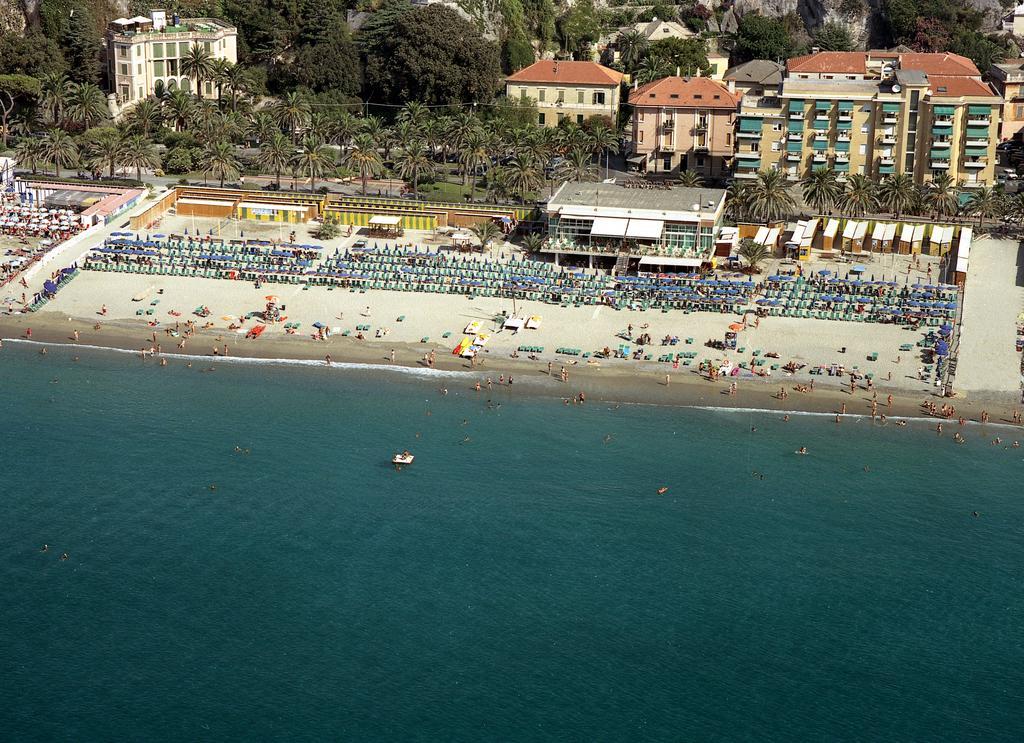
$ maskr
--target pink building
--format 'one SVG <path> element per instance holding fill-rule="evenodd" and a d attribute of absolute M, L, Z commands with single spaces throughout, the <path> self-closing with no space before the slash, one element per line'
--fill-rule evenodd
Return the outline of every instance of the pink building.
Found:
<path fill-rule="evenodd" d="M 628 101 L 633 107 L 632 147 L 634 156 L 631 160 L 648 172 L 673 173 L 693 171 L 706 178 L 721 178 L 728 175 L 734 148 L 734 128 L 740 97 L 719 82 L 708 78 L 674 76 L 655 81 L 632 91 Z"/>

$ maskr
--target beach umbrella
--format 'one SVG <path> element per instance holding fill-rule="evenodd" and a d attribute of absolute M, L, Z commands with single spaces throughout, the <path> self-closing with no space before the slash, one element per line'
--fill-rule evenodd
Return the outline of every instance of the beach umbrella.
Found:
<path fill-rule="evenodd" d="M 820 270 L 819 272 L 818 270 L 818 275 L 823 276 L 829 276 L 831 275 L 831 271 L 827 270 Z"/>
<path fill-rule="evenodd" d="M 855 264 L 850 270 L 854 273 L 862 273 L 866 271 L 866 267 L 859 264 Z"/>
<path fill-rule="evenodd" d="M 935 354 L 938 356 L 944 356 L 948 355 L 949 351 L 949 347 L 947 342 L 939 340 L 934 348 Z"/>

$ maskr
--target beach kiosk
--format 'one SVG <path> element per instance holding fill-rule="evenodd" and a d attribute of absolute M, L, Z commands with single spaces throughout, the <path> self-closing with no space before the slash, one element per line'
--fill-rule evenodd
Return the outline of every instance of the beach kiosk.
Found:
<path fill-rule="evenodd" d="M 397 215 L 374 215 L 368 220 L 369 233 L 371 236 L 387 238 L 393 238 L 401 236 L 403 232 L 401 225 L 402 221 L 402 217 Z"/>

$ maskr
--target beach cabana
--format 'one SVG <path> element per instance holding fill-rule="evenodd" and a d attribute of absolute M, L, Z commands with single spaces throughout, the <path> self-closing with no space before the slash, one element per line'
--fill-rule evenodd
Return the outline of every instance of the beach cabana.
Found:
<path fill-rule="evenodd" d="M 765 245 L 768 237 L 769 229 L 767 226 L 762 226 L 758 228 L 758 229 L 753 239 L 756 244 L 761 245 Z"/>
<path fill-rule="evenodd" d="M 887 252 L 892 252 L 894 249 L 894 244 L 897 227 L 896 223 L 887 223 L 886 225 L 884 234 L 882 239 L 883 249 Z"/>
<path fill-rule="evenodd" d="M 911 252 L 912 238 L 914 229 L 914 225 L 910 224 L 903 224 L 901 226 L 899 239 L 896 248 L 900 254 L 908 254 Z"/>
<path fill-rule="evenodd" d="M 957 252 L 953 275 L 954 283 L 962 287 L 966 279 L 969 266 L 969 258 L 971 245 L 973 238 L 973 229 L 970 227 L 963 227 L 960 232 L 957 244 Z"/>
<path fill-rule="evenodd" d="M 953 234 L 953 226 L 937 226 L 932 229 L 931 236 L 931 254 L 943 255 L 949 251 L 951 247 Z"/>
<path fill-rule="evenodd" d="M 846 252 L 861 252 L 863 245 L 863 240 L 866 233 L 867 223 L 854 220 L 848 220 L 844 227 L 842 235 L 842 250 Z"/>
<path fill-rule="evenodd" d="M 804 228 L 799 243 L 797 256 L 799 260 L 810 260 L 812 245 L 817 235 L 819 224 L 819 220 L 816 218 L 805 221 Z"/>
<path fill-rule="evenodd" d="M 921 252 L 925 228 L 925 224 L 916 224 L 914 228 L 911 240 L 911 253 L 919 253 Z"/>
<path fill-rule="evenodd" d="M 821 250 L 828 252 L 833 251 L 835 238 L 838 233 L 840 224 L 838 219 L 829 219 L 822 234 Z"/>
<path fill-rule="evenodd" d="M 876 252 L 888 252 L 892 250 L 892 244 L 895 234 L 896 225 L 892 223 L 877 222 L 873 227 L 870 244 L 871 251 Z"/>

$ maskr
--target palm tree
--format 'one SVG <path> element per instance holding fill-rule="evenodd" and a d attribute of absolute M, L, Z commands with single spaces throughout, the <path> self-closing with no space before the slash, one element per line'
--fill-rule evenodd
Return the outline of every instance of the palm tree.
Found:
<path fill-rule="evenodd" d="M 414 195 L 418 195 L 418 181 L 421 174 L 431 171 L 433 164 L 426 147 L 421 140 L 414 140 L 402 148 L 394 163 L 396 172 L 399 176 L 412 183 Z"/>
<path fill-rule="evenodd" d="M 44 160 L 54 165 L 56 178 L 60 178 L 61 168 L 70 166 L 77 161 L 79 153 L 77 146 L 71 136 L 66 132 L 60 129 L 51 129 L 43 139 L 41 153 Z"/>
<path fill-rule="evenodd" d="M 704 185 L 702 176 L 695 171 L 686 170 L 679 173 L 677 180 L 677 183 L 681 186 L 693 188 L 698 188 Z"/>
<path fill-rule="evenodd" d="M 771 250 L 765 245 L 757 243 L 752 238 L 744 238 L 740 243 L 738 254 L 747 262 L 749 272 L 754 273 L 758 273 L 759 263 L 771 256 Z"/>
<path fill-rule="evenodd" d="M 163 119 L 163 115 L 160 105 L 156 99 L 148 98 L 139 102 L 128 110 L 125 118 L 127 127 L 147 138 L 150 134 L 161 126 Z"/>
<path fill-rule="evenodd" d="M 537 160 L 526 151 L 513 156 L 503 170 L 504 183 L 508 190 L 518 195 L 522 203 L 525 203 L 526 195 L 530 192 L 540 188 L 544 181 L 543 172 Z"/>
<path fill-rule="evenodd" d="M 485 183 L 486 190 L 485 197 L 489 200 L 496 203 L 503 200 L 507 199 L 510 192 L 509 181 L 509 168 L 504 166 L 489 169 Z"/>
<path fill-rule="evenodd" d="M 470 229 L 480 242 L 482 250 L 486 251 L 490 243 L 498 237 L 501 233 L 493 221 L 489 221 L 481 222 L 471 227 Z"/>
<path fill-rule="evenodd" d="M 308 174 L 310 181 L 310 192 L 315 191 L 316 179 L 327 171 L 329 167 L 334 164 L 333 152 L 317 137 L 310 135 L 304 138 L 301 149 L 294 155 L 293 164 L 296 169 Z"/>
<path fill-rule="evenodd" d="M 643 60 L 636 69 L 635 78 L 638 83 L 642 85 L 658 80 L 671 75 L 673 71 L 670 64 L 667 60 L 660 56 L 648 55 Z"/>
<path fill-rule="evenodd" d="M 619 54 L 619 60 L 623 68 L 627 71 L 633 70 L 645 56 L 649 45 L 647 37 L 635 28 L 619 35 L 616 43 Z"/>
<path fill-rule="evenodd" d="M 430 118 L 430 110 L 423 104 L 415 101 L 411 101 L 406 104 L 398 114 L 398 120 L 401 122 L 407 122 L 413 127 L 417 129 L 421 128 L 425 121 Z"/>
<path fill-rule="evenodd" d="M 295 147 L 289 138 L 279 131 L 275 131 L 270 134 L 270 138 L 262 142 L 257 160 L 259 166 L 275 173 L 277 188 L 280 189 L 282 170 L 291 163 Z"/>
<path fill-rule="evenodd" d="M 873 210 L 877 207 L 877 200 L 875 196 L 875 184 L 866 176 L 859 174 L 854 174 L 849 177 L 846 189 L 840 199 L 840 205 L 843 213 L 851 217 L 860 217 Z"/>
<path fill-rule="evenodd" d="M 958 185 L 948 173 L 943 173 L 926 184 L 924 198 L 925 203 L 937 217 L 949 217 L 956 213 L 960 205 Z"/>
<path fill-rule="evenodd" d="M 479 131 L 480 127 L 479 123 L 475 116 L 469 111 L 461 111 L 450 119 L 447 129 L 447 135 L 442 148 L 446 153 L 448 149 L 459 151 L 463 149 L 470 136 L 475 132 Z M 468 171 L 463 170 L 463 185 L 468 185 Z"/>
<path fill-rule="evenodd" d="M 776 170 L 760 171 L 752 186 L 750 209 L 751 216 L 758 220 L 769 222 L 775 222 L 791 213 L 795 206 L 795 202 L 786 182 L 786 176 L 782 171 Z"/>
<path fill-rule="evenodd" d="M 736 180 L 726 189 L 726 197 L 725 210 L 728 217 L 737 222 L 750 220 L 751 205 L 753 194 L 753 190 L 749 182 Z"/>
<path fill-rule="evenodd" d="M 801 182 L 801 186 L 803 199 L 812 209 L 819 213 L 831 213 L 842 193 L 842 184 L 838 181 L 836 172 L 830 168 L 817 168 Z"/>
<path fill-rule="evenodd" d="M 273 111 L 282 127 L 289 131 L 293 142 L 297 141 L 298 131 L 305 126 L 309 119 L 311 110 L 308 100 L 300 93 L 292 91 L 284 94 L 273 106 Z"/>
<path fill-rule="evenodd" d="M 233 64 L 226 70 L 225 77 L 227 86 L 230 92 L 231 107 L 232 111 L 237 110 L 239 97 L 245 94 L 251 83 L 251 77 L 248 69 L 238 64 Z"/>
<path fill-rule="evenodd" d="M 46 73 L 40 79 L 39 107 L 44 114 L 44 120 L 55 126 L 59 125 L 63 118 L 63 112 L 70 83 L 63 73 Z"/>
<path fill-rule="evenodd" d="M 182 131 L 186 126 L 192 115 L 194 107 L 194 103 L 189 95 L 184 90 L 176 89 L 168 93 L 165 100 L 165 107 L 170 118 L 174 123 L 175 131 Z"/>
<path fill-rule="evenodd" d="M 610 154 L 619 152 L 619 136 L 615 129 L 606 125 L 598 120 L 591 128 L 590 135 L 594 150 L 600 159 L 602 153 L 605 157 L 605 177 L 607 177 L 610 169 Z"/>
<path fill-rule="evenodd" d="M 280 127 L 275 119 L 269 114 L 265 112 L 258 112 L 252 117 L 247 128 L 246 134 L 249 140 L 257 144 L 261 144 L 271 139 L 273 135 L 281 133 Z"/>
<path fill-rule="evenodd" d="M 333 130 L 336 142 L 344 149 L 351 142 L 353 138 L 360 130 L 362 125 L 359 119 L 347 112 L 343 112 L 335 118 L 333 125 Z"/>
<path fill-rule="evenodd" d="M 21 139 L 15 149 L 15 158 L 19 164 L 28 163 L 34 176 L 37 173 L 38 163 L 46 158 L 43 141 L 35 137 L 26 137 Z"/>
<path fill-rule="evenodd" d="M 222 188 L 226 179 L 235 179 L 239 174 L 239 164 L 234 145 L 227 141 L 221 140 L 208 143 L 204 149 L 201 164 L 205 174 L 210 174 L 219 179 Z"/>
<path fill-rule="evenodd" d="M 229 75 L 229 71 L 235 65 L 228 60 L 223 58 L 215 58 L 210 61 L 210 68 L 209 77 L 214 84 L 216 89 L 216 99 L 219 107 L 223 101 L 223 89 L 230 84 Z"/>
<path fill-rule="evenodd" d="M 521 245 L 524 251 L 528 253 L 537 253 L 543 245 L 545 238 L 540 232 L 530 232 L 523 236 L 521 240 Z"/>
<path fill-rule="evenodd" d="M 85 151 L 86 161 L 90 167 L 101 170 L 105 167 L 109 167 L 109 177 L 114 178 L 116 169 L 124 144 L 123 138 L 114 130 L 89 143 Z"/>
<path fill-rule="evenodd" d="M 589 151 L 579 148 L 574 148 L 567 153 L 565 159 L 558 167 L 558 179 L 576 182 L 592 181 L 597 179 L 597 171 L 592 162 L 592 156 Z"/>
<path fill-rule="evenodd" d="M 333 135 L 334 119 L 324 112 L 317 111 L 310 114 L 305 133 L 325 142 L 333 140 Z"/>
<path fill-rule="evenodd" d="M 209 51 L 199 43 L 193 43 L 186 54 L 180 61 L 182 73 L 187 77 L 191 77 L 195 79 L 196 88 L 195 92 L 197 98 L 202 98 L 202 84 L 205 79 L 211 76 L 213 69 L 213 59 Z"/>
<path fill-rule="evenodd" d="M 997 217 L 1001 209 L 1003 200 L 1002 192 L 998 189 L 983 186 L 973 190 L 964 205 L 964 211 L 967 215 L 978 216 L 978 228 L 983 230 L 985 217 Z"/>
<path fill-rule="evenodd" d="M 375 175 L 381 171 L 383 164 L 377 145 L 372 136 L 366 133 L 356 135 L 349 150 L 344 155 L 344 163 L 359 172 L 362 182 L 362 193 L 365 197 L 367 190 L 367 181 L 370 175 Z"/>
<path fill-rule="evenodd" d="M 121 165 L 135 169 L 136 180 L 141 182 L 141 174 L 142 168 L 157 168 L 160 164 L 160 159 L 150 142 L 144 137 L 140 135 L 134 135 L 123 141 L 123 148 L 119 160 Z"/>
<path fill-rule="evenodd" d="M 459 161 L 466 174 L 472 174 L 471 198 L 475 198 L 475 193 L 477 185 L 477 170 L 490 162 L 490 150 L 488 138 L 483 131 L 478 129 L 470 132 L 463 144 L 459 156 Z"/>
<path fill-rule="evenodd" d="M 84 129 L 88 129 L 106 117 L 108 113 L 108 109 L 105 96 L 95 84 L 87 83 L 73 83 L 68 86 L 65 107 L 66 118 Z"/>
<path fill-rule="evenodd" d="M 916 187 L 912 176 L 904 173 L 890 175 L 883 179 L 877 191 L 877 198 L 880 205 L 894 215 L 895 219 L 899 219 L 902 213 L 911 208 L 918 199 Z"/>
<path fill-rule="evenodd" d="M 381 135 L 385 127 L 382 118 L 370 115 L 363 118 L 361 122 L 361 132 L 369 134 L 376 142 Z"/>

